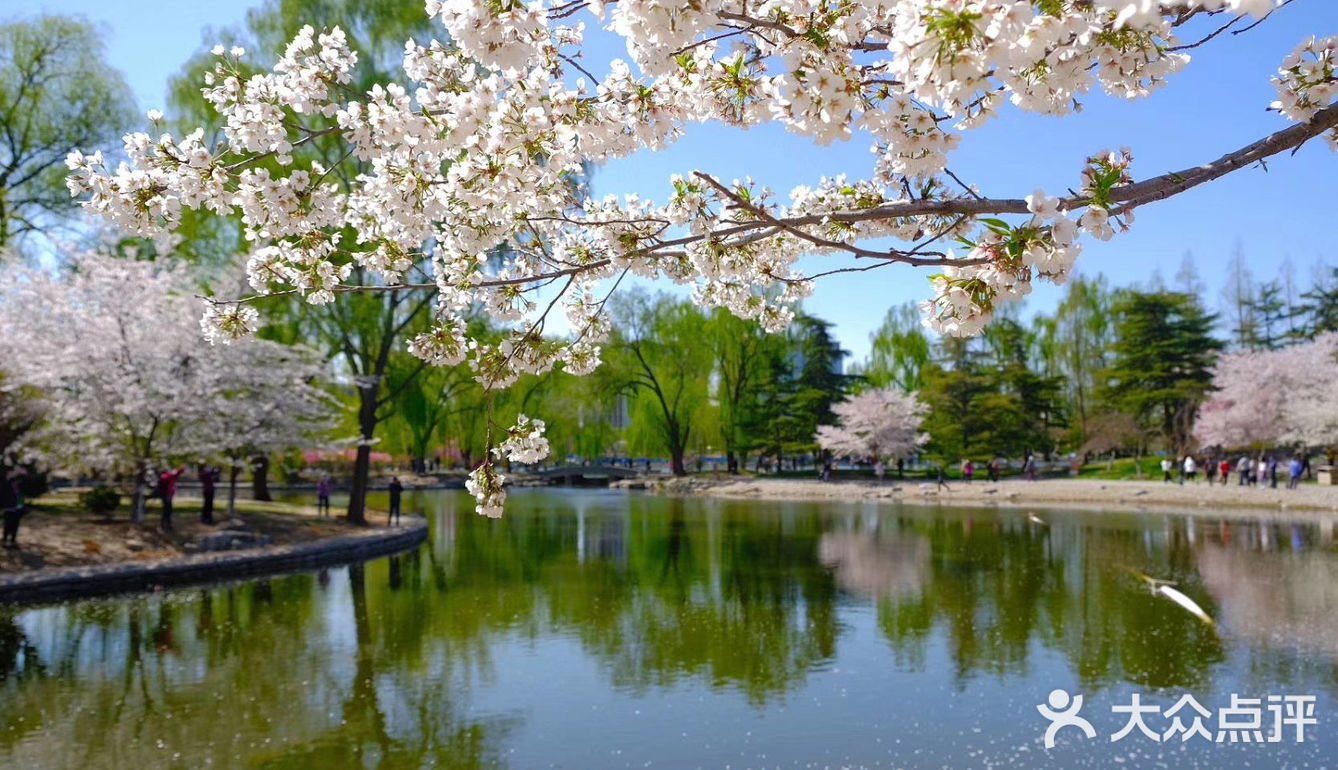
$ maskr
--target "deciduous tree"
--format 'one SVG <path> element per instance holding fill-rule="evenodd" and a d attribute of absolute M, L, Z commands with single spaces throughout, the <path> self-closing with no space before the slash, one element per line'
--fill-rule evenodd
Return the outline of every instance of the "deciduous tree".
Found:
<path fill-rule="evenodd" d="M 719 423 L 729 472 L 736 473 L 747 464 L 747 454 L 760 445 L 766 410 L 765 400 L 778 396 L 778 381 L 784 377 L 784 361 L 787 351 L 786 339 L 782 336 L 769 334 L 755 323 L 741 319 L 718 308 L 709 317 L 709 338 L 715 359 L 716 399 L 719 405 Z"/>
<path fill-rule="evenodd" d="M 836 424 L 819 426 L 817 433 L 818 445 L 837 456 L 883 459 L 908 456 L 927 440 L 928 436 L 920 431 L 920 424 L 928 409 L 913 394 L 889 389 L 869 389 L 833 404 Z"/>
<path fill-rule="evenodd" d="M 1201 444 L 1233 448 L 1297 444 L 1304 446 L 1331 445 L 1338 441 L 1338 411 L 1334 405 L 1338 395 L 1338 333 L 1326 333 L 1311 341 L 1279 350 L 1240 351 L 1224 355 L 1213 369 L 1213 385 L 1216 391 L 1203 407 L 1194 428 L 1194 434 Z"/>
<path fill-rule="evenodd" d="M 713 363 L 710 349 L 701 338 L 706 319 L 694 306 L 662 295 L 652 296 L 643 292 L 635 292 L 616 298 L 612 312 L 615 324 L 609 346 L 617 353 L 611 374 L 634 398 L 633 407 L 640 420 L 633 419 L 633 427 L 649 426 L 658 445 L 669 455 L 672 473 L 685 476 L 687 470 L 684 459 L 693 430 L 699 428 L 700 413 L 708 404 L 708 385 Z"/>
<path fill-rule="evenodd" d="M 309 352 L 258 339 L 231 347 L 209 345 L 200 337 L 199 302 L 189 295 L 194 285 L 184 268 L 90 253 L 73 259 L 70 270 L 58 275 L 41 268 L 12 268 L 5 274 L 0 303 L 0 345 L 15 382 L 39 390 L 46 415 L 30 451 L 39 451 L 49 463 L 132 476 L 135 492 L 135 517 L 142 518 L 146 472 L 155 462 L 189 462 L 220 454 L 240 454 L 292 446 L 308 437 L 310 424 L 320 420 L 322 399 L 313 381 L 321 371 Z"/>
<path fill-rule="evenodd" d="M 881 325 L 871 337 L 871 353 L 867 364 L 860 373 L 872 386 L 879 388 L 895 387 L 907 392 L 918 390 L 923 384 L 922 371 L 931 359 L 932 343 L 922 324 L 919 312 L 913 304 L 904 304 L 889 308 Z"/>
<path fill-rule="evenodd" d="M 91 151 L 114 148 L 116 140 L 134 121 L 134 100 L 122 75 L 108 64 L 99 31 L 85 21 L 61 16 L 43 16 L 0 23 L 0 248 L 19 246 L 32 233 L 49 232 L 78 211 L 65 186 L 65 158 L 71 150 Z"/>

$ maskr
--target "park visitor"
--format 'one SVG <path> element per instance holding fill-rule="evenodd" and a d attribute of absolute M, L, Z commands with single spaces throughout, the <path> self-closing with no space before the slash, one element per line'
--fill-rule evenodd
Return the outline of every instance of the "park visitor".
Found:
<path fill-rule="evenodd" d="M 331 482 L 329 473 L 325 473 L 318 479 L 316 487 L 318 515 L 330 516 L 330 504 Z"/>
<path fill-rule="evenodd" d="M 179 476 L 184 472 L 185 467 L 174 470 L 164 470 L 159 474 L 156 494 L 162 501 L 162 510 L 160 526 L 163 531 L 172 531 L 172 523 L 173 500 L 176 492 L 176 483 Z"/>
<path fill-rule="evenodd" d="M 20 485 L 25 472 L 21 469 L 17 469 L 5 477 L 0 485 L 0 508 L 3 512 L 3 536 L 0 540 L 5 548 L 17 548 L 17 534 L 22 517 L 27 513 L 27 508 L 23 500 Z"/>
<path fill-rule="evenodd" d="M 397 476 L 392 478 L 388 488 L 389 492 L 389 510 L 388 523 L 393 522 L 398 522 L 400 518 L 401 499 L 403 487 Z"/>
<path fill-rule="evenodd" d="M 203 523 L 210 524 L 214 522 L 213 515 L 216 484 L 221 476 L 221 471 L 217 467 L 200 464 L 198 475 L 201 486 L 202 500 L 201 519 Z"/>

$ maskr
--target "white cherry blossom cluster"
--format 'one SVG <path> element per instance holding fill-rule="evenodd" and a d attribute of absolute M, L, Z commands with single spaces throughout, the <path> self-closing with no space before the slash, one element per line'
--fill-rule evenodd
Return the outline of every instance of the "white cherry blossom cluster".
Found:
<path fill-rule="evenodd" d="M 1032 218 L 1018 227 L 996 219 L 985 220 L 986 232 L 974 242 L 962 240 L 971 247 L 960 261 L 973 261 L 979 264 L 950 265 L 932 279 L 936 297 L 920 304 L 925 326 L 939 333 L 955 336 L 975 335 L 990 321 L 998 302 L 1020 301 L 1030 293 L 1033 278 L 1042 278 L 1061 285 L 1066 280 L 1081 250 L 1079 239 L 1080 224 L 1066 215 L 1061 199 L 1047 195 L 1039 188 L 1025 199 Z M 1095 205 L 1086 210 L 1105 211 Z"/>
<path fill-rule="evenodd" d="M 1270 105 L 1289 119 L 1300 122 L 1307 121 L 1321 109 L 1332 103 L 1338 95 L 1338 35 L 1321 38 L 1313 37 L 1299 45 L 1282 63 L 1277 76 L 1273 79 L 1279 98 Z M 1338 151 L 1338 128 L 1327 133 L 1326 138 L 1331 147 Z"/>
<path fill-rule="evenodd" d="M 1117 217 L 1111 214 L 1113 192 L 1131 182 L 1132 153 L 1127 147 L 1117 151 L 1100 151 L 1089 158 L 1083 171 L 1080 192 L 1083 209 L 1076 221 L 1068 216 L 1063 201 L 1038 189 L 1025 198 L 1031 219 L 1018 227 L 996 219 L 981 220 L 987 231 L 974 242 L 962 261 L 975 261 L 976 265 L 950 265 L 932 280 L 936 298 L 921 304 L 925 326 L 940 333 L 962 337 L 977 334 L 990 319 L 997 302 L 1018 301 L 1029 294 L 1034 277 L 1061 285 L 1067 278 L 1082 248 L 1078 238 L 1082 232 L 1102 241 L 1113 239 L 1118 225 L 1123 230 L 1133 221 L 1133 210 L 1124 206 Z"/>
<path fill-rule="evenodd" d="M 368 283 L 437 292 L 434 327 L 412 341 L 412 351 L 433 364 L 468 363 L 489 389 L 556 366 L 581 375 L 598 366 L 604 301 L 625 275 L 667 280 L 690 287 L 696 300 L 779 330 L 818 277 L 798 267 L 806 254 L 935 267 L 934 299 L 925 304 L 929 325 L 956 335 L 977 332 L 997 302 L 1025 296 L 1036 279 L 1064 281 L 1079 250 L 1079 233 L 1105 239 L 1129 224 L 1127 157 L 1104 153 L 1088 165 L 1080 193 L 1025 209 L 1017 199 L 989 198 L 948 171 L 949 158 L 968 132 L 1010 109 L 1057 116 L 1073 111 L 1096 88 L 1119 99 L 1144 97 L 1188 62 L 1188 51 L 1221 24 L 1212 13 L 1268 15 L 1278 0 L 886 0 L 835 4 L 822 0 L 709 0 L 688 4 L 646 0 L 428 0 L 425 11 L 443 25 L 447 41 L 407 42 L 403 82 L 383 83 L 356 94 L 351 86 L 358 58 L 341 30 L 303 28 L 271 71 L 248 75 L 239 64 L 245 51 L 216 49 L 218 60 L 202 87 L 225 127 L 221 146 L 205 146 L 202 133 L 126 136 L 124 162 L 112 168 L 101 155 L 71 154 L 69 187 L 90 208 L 133 234 L 158 237 L 176 227 L 187 209 L 240 218 L 250 282 L 259 295 L 290 290 L 321 304 Z M 730 181 L 691 169 L 669 180 L 664 198 L 589 196 L 580 180 L 590 166 L 669 146 L 698 123 L 744 127 L 771 122 L 819 143 L 865 140 L 875 158 L 863 178 L 823 177 L 779 196 L 753 180 Z M 1304 46 L 1283 66 L 1279 110 L 1297 122 L 1332 121 L 1332 43 L 1327 39 Z M 586 25 L 600 26 L 626 43 L 626 59 L 590 61 Z M 480 311 L 508 331 L 500 342 L 470 338 L 463 319 Z M 549 311 L 565 313 L 571 333 L 565 340 L 543 336 Z M 209 328 L 243 330 L 236 317 L 211 319 Z M 316 144 L 339 164 L 329 168 L 305 150 Z M 967 250 L 961 257 L 946 247 L 960 238 Z"/>
<path fill-rule="evenodd" d="M 549 443 L 544 436 L 545 424 L 542 420 L 530 418 L 523 414 L 519 414 L 515 425 L 508 429 L 507 438 L 491 450 L 494 456 L 515 462 L 528 464 L 538 462 L 548 457 L 550 450 Z"/>
<path fill-rule="evenodd" d="M 435 323 L 430 330 L 419 334 L 410 341 L 408 347 L 410 353 L 434 366 L 454 366 L 464 360 L 469 348 L 469 343 L 465 336 L 466 330 L 464 322 L 456 317 L 442 323 Z"/>
<path fill-rule="evenodd" d="M 205 340 L 211 344 L 228 344 L 251 336 L 260 326 L 259 312 L 252 306 L 238 304 L 209 304 L 200 320 L 201 331 Z"/>
<path fill-rule="evenodd" d="M 491 461 L 486 461 L 470 473 L 465 482 L 466 490 L 475 498 L 477 514 L 492 518 L 501 518 L 506 498 L 506 492 L 504 486 L 506 478 L 504 474 L 498 472 Z"/>

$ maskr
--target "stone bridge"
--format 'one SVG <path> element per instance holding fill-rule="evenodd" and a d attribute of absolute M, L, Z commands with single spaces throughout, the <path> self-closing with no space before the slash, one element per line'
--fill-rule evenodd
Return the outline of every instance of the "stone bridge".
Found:
<path fill-rule="evenodd" d="M 543 480 L 550 484 L 590 485 L 605 484 L 611 481 L 643 475 L 643 471 L 637 468 L 597 464 L 595 465 L 565 465 L 527 473 L 522 477 L 529 480 Z"/>

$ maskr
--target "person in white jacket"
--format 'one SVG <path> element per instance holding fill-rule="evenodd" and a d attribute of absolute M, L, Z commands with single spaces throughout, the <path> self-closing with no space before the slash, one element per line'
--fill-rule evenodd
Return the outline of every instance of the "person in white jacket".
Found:
<path fill-rule="evenodd" d="M 1191 482 L 1195 480 L 1197 469 L 1196 462 L 1192 455 L 1186 455 L 1183 461 L 1182 467 L 1183 471 L 1181 481 L 1182 485 L 1187 477 Z"/>

